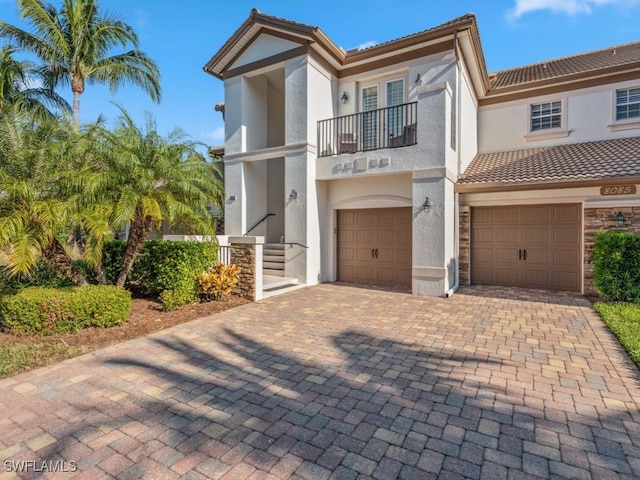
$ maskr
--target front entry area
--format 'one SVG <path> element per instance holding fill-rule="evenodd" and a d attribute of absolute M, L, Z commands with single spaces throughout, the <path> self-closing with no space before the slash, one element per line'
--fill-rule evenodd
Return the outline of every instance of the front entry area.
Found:
<path fill-rule="evenodd" d="M 410 207 L 393 208 L 341 210 L 337 211 L 338 271 L 338 280 L 342 281 L 375 284 L 411 285 L 412 277 L 412 216 Z"/>
<path fill-rule="evenodd" d="M 471 283 L 478 284 L 501 285 L 558 290 L 581 291 L 581 204 L 559 204 L 489 207 L 476 207 L 471 209 Z"/>

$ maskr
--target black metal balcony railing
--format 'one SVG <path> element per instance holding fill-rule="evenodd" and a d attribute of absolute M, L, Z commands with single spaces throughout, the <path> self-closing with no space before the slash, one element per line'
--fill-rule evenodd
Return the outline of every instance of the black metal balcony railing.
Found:
<path fill-rule="evenodd" d="M 317 125 L 318 131 L 318 157 L 328 156 L 346 153 L 352 153 L 413 145 L 417 143 L 417 102 L 413 102 L 320 121 Z"/>

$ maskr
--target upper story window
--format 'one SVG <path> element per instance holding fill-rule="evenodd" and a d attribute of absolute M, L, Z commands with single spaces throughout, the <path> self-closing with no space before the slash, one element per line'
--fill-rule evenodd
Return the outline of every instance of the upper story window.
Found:
<path fill-rule="evenodd" d="M 560 128 L 562 125 L 562 101 L 556 101 L 530 105 L 530 131 L 534 132 L 542 130 Z"/>
<path fill-rule="evenodd" d="M 634 88 L 630 89 L 616 90 L 616 121 L 631 119 L 640 117 L 640 88 Z"/>

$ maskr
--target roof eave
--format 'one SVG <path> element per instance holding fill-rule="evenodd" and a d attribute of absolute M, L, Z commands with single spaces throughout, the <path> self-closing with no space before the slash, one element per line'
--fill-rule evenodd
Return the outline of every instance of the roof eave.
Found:
<path fill-rule="evenodd" d="M 628 74 L 637 74 L 640 70 L 640 61 L 636 62 L 599 69 L 587 72 L 582 72 L 530 82 L 522 83 L 508 87 L 496 88 L 490 89 L 483 100 L 485 104 L 499 103 L 511 100 L 525 94 L 529 97 L 546 94 L 546 90 L 550 88 L 563 86 L 567 89 L 571 89 L 572 85 L 579 85 L 589 81 L 604 80 L 610 77 Z"/>
<path fill-rule="evenodd" d="M 522 191 L 531 190 L 541 190 L 603 186 L 617 184 L 622 182 L 629 183 L 640 183 L 640 176 L 616 176 L 614 177 L 605 177 L 585 179 L 572 179 L 540 180 L 520 182 L 491 182 L 459 183 L 455 184 L 454 188 L 456 193 L 481 193 L 504 192 Z"/>
<path fill-rule="evenodd" d="M 222 80 L 224 77 L 223 72 L 229 64 L 224 64 L 225 60 L 228 62 L 232 59 L 226 59 L 227 56 L 237 43 L 242 40 L 244 36 L 248 34 L 255 25 L 266 28 L 270 28 L 283 31 L 306 39 L 311 42 L 320 42 L 328 49 L 334 53 L 340 51 L 319 28 L 292 22 L 263 14 L 254 9 L 249 17 L 233 34 L 218 51 L 211 58 L 202 69 L 217 78 Z M 261 27 L 257 32 L 253 33 L 252 37 L 258 36 Z M 250 43 L 251 39 L 247 39 L 246 43 Z"/>

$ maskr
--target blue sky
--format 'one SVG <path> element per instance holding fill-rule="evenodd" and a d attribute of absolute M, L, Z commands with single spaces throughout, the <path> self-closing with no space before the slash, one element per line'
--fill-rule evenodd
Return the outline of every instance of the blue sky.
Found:
<path fill-rule="evenodd" d="M 196 140 L 211 145 L 223 144 L 223 123 L 220 113 L 214 111 L 214 105 L 224 99 L 222 82 L 203 72 L 202 67 L 249 15 L 253 6 L 265 13 L 320 27 L 336 44 L 346 49 L 389 40 L 432 27 L 469 12 L 476 13 L 487 66 L 490 72 L 633 41 L 640 40 L 640 0 L 449 0 L 371 0 L 367 2 L 346 0 L 326 0 L 319 2 L 288 0 L 233 0 L 224 2 L 211 0 L 101 0 L 102 9 L 120 14 L 139 33 L 142 49 L 158 62 L 162 76 L 163 98 L 161 104 L 153 104 L 142 91 L 132 88 L 123 89 L 113 96 L 106 87 L 89 85 L 81 99 L 81 121 L 93 121 L 101 114 L 112 120 L 117 116 L 117 109 L 109 102 L 114 101 L 125 106 L 135 119 L 142 123 L 146 110 L 154 116 L 162 133 L 167 133 L 178 126 Z M 17 2 L 13 0 L 0 0 L 0 19 L 19 25 Z"/>

